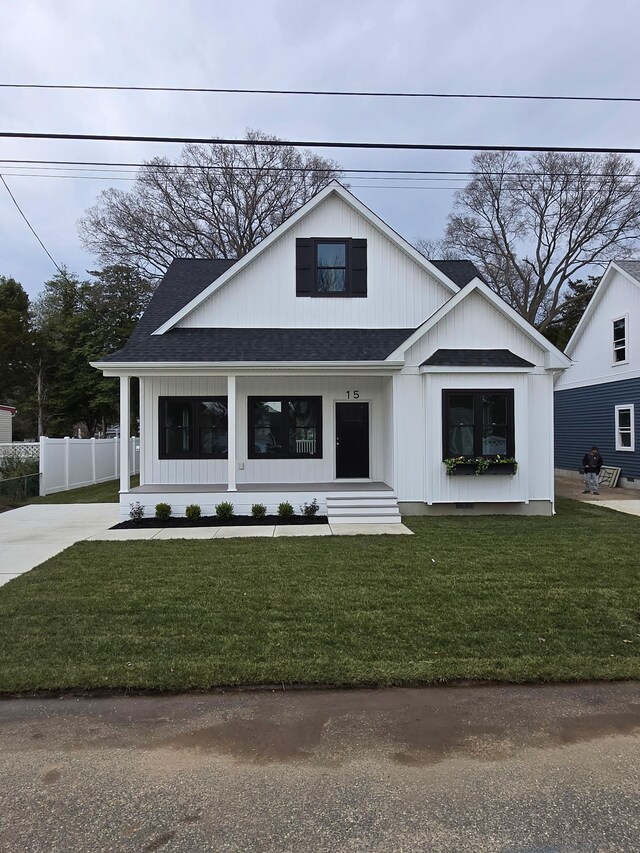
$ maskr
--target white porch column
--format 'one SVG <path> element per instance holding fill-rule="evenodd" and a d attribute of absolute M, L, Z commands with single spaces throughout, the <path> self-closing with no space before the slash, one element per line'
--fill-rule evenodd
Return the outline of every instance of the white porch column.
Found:
<path fill-rule="evenodd" d="M 236 474 L 237 469 L 236 450 L 236 376 L 229 375 L 227 378 L 227 398 L 228 420 L 228 491 L 237 491 Z"/>
<path fill-rule="evenodd" d="M 120 376 L 120 428 L 119 432 L 120 456 L 120 492 L 128 492 L 130 488 L 130 444 L 129 440 L 130 426 L 130 376 Z"/>

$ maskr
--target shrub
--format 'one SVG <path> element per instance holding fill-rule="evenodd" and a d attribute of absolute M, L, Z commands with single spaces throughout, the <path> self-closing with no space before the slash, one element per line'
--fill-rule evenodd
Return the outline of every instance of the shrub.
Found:
<path fill-rule="evenodd" d="M 172 513 L 172 509 L 170 505 L 166 503 L 161 502 L 156 505 L 155 512 L 155 516 L 158 520 L 162 521 L 166 521 L 170 518 Z"/>
<path fill-rule="evenodd" d="M 308 503 L 304 503 L 300 508 L 302 515 L 306 517 L 314 517 L 319 512 L 319 506 L 318 501 L 315 497 L 312 502 Z"/>
<path fill-rule="evenodd" d="M 266 515 L 266 506 L 262 504 L 253 504 L 251 508 L 251 513 L 254 518 L 264 518 Z"/>
<path fill-rule="evenodd" d="M 216 517 L 219 519 L 229 519 L 235 516 L 234 509 L 234 505 L 230 502 L 227 501 L 217 504 L 215 508 L 216 512 Z"/>
<path fill-rule="evenodd" d="M 295 513 L 292 505 L 288 502 L 283 502 L 279 504 L 277 514 L 279 518 L 286 519 L 293 517 Z"/>
<path fill-rule="evenodd" d="M 201 509 L 199 505 L 195 504 L 187 505 L 185 512 L 186 518 L 192 521 L 197 521 L 201 516 Z"/>
<path fill-rule="evenodd" d="M 139 502 L 135 502 L 130 504 L 129 518 L 133 521 L 139 521 L 144 517 L 145 513 L 145 509 L 143 505 Z"/>
<path fill-rule="evenodd" d="M 39 472 L 39 458 L 29 458 L 22 455 L 19 450 L 11 448 L 0 457 L 0 479 L 11 479 L 40 473 Z"/>

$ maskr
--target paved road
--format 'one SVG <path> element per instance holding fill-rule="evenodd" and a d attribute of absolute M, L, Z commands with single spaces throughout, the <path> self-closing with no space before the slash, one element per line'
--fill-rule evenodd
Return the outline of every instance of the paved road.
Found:
<path fill-rule="evenodd" d="M 119 521 L 119 505 L 111 503 L 93 504 L 35 504 L 0 513 L 0 586 L 48 559 L 76 542 L 107 529 Z"/>
<path fill-rule="evenodd" d="M 0 851 L 60 851 L 208 851 L 242 853 L 357 851 L 376 853 L 474 853 L 479 850 L 506 853 L 634 853 L 640 849 L 640 685 L 631 684 L 548 687 L 500 687 L 336 692 L 236 693 L 155 698 L 8 700 L 0 702 Z"/>

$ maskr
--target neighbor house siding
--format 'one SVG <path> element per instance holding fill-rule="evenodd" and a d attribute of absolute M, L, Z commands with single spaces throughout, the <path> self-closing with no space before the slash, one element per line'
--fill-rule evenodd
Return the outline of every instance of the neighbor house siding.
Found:
<path fill-rule="evenodd" d="M 12 414 L 10 411 L 0 410 L 0 443 L 12 443 Z"/>
<path fill-rule="evenodd" d="M 615 405 L 635 404 L 635 423 L 636 449 L 640 436 L 640 378 L 619 381 L 555 391 L 555 468 L 578 471 L 583 455 L 595 444 L 600 450 L 606 465 L 620 467 L 622 477 L 640 478 L 640 453 L 637 449 L 633 452 L 615 451 Z"/>

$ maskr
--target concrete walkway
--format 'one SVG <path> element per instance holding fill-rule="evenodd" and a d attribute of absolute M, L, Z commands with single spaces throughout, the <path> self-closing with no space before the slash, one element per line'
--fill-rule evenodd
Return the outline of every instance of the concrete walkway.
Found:
<path fill-rule="evenodd" d="M 0 585 L 28 571 L 76 542 L 86 539 L 101 531 L 105 531 L 119 521 L 119 505 L 112 503 L 99 504 L 31 505 L 0 513 Z"/>
<path fill-rule="evenodd" d="M 225 527 L 122 530 L 109 530 L 120 521 L 118 504 L 112 503 L 95 504 L 40 504 L 26 506 L 0 514 L 0 585 L 26 572 L 79 541 L 113 541 L 183 539 L 203 539 L 243 537 L 321 536 L 367 534 L 413 534 L 404 524 L 319 525 L 274 525 L 262 527 L 231 526 Z"/>

